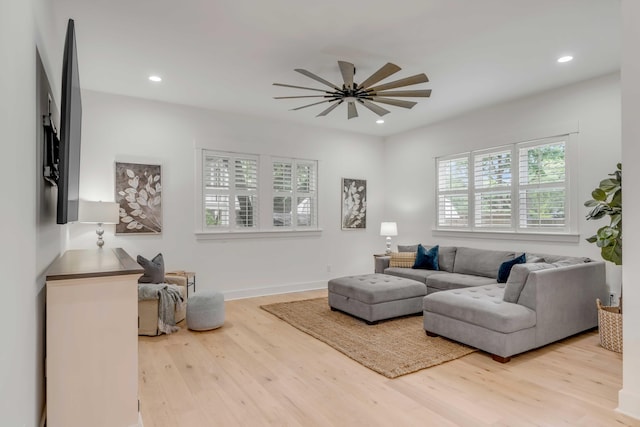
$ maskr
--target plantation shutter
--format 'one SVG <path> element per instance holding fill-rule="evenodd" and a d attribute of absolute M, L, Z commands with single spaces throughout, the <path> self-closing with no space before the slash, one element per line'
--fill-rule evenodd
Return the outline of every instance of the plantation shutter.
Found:
<path fill-rule="evenodd" d="M 273 161 L 273 226 L 280 227 L 315 227 L 317 223 L 317 164 L 313 161 L 288 159 Z"/>
<path fill-rule="evenodd" d="M 205 151 L 203 157 L 204 224 L 204 228 L 257 227 L 258 199 L 258 157 L 242 155 L 235 155 L 231 153 L 218 153 Z"/>
<path fill-rule="evenodd" d="M 553 230 L 564 229 L 567 225 L 566 215 L 567 183 L 565 152 L 565 140 L 560 140 L 549 143 L 524 145 L 518 148 L 519 166 L 519 227 L 524 229 Z"/>
<path fill-rule="evenodd" d="M 296 225 L 299 227 L 311 227 L 317 225 L 317 207 L 317 196 L 316 191 L 317 185 L 316 162 L 311 162 L 297 161 L 296 166 Z"/>
<path fill-rule="evenodd" d="M 512 207 L 511 184 L 512 180 L 511 161 L 511 149 L 505 149 L 497 151 L 486 152 L 475 154 L 473 158 L 474 190 L 474 201 L 475 207 L 474 226 L 480 228 L 512 228 Z"/>
<path fill-rule="evenodd" d="M 258 162 L 256 158 L 235 158 L 235 165 L 234 181 L 235 195 L 236 227 L 256 227 L 258 224 L 258 211 L 257 207 L 258 203 Z"/>
<path fill-rule="evenodd" d="M 467 155 L 446 159 L 438 159 L 437 163 L 438 177 L 438 189 L 437 193 L 438 213 L 438 226 L 443 227 L 468 227 L 469 209 L 469 196 L 468 191 L 469 187 L 469 156 Z"/>

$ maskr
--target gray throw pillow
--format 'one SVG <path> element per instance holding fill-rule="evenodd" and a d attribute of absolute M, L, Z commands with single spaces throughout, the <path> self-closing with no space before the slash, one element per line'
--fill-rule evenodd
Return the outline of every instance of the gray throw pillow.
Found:
<path fill-rule="evenodd" d="M 138 279 L 138 283 L 152 283 L 156 284 L 165 282 L 164 275 L 164 263 L 162 254 L 158 253 L 151 261 L 139 255 L 137 256 L 137 260 L 138 264 L 144 268 L 144 274 Z"/>

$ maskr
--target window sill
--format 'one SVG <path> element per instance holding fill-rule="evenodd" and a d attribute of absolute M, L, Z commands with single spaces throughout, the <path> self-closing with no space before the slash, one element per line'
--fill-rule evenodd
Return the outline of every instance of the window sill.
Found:
<path fill-rule="evenodd" d="M 230 231 L 197 231 L 194 233 L 198 241 L 205 240 L 221 240 L 244 239 L 275 238 L 308 237 L 318 237 L 322 234 L 322 229 L 311 229 L 307 230 L 295 229 L 289 229 L 285 230 L 272 230 L 250 231 L 240 231 L 236 230 Z"/>
<path fill-rule="evenodd" d="M 458 237 L 471 238 L 507 240 L 523 241 L 557 242 L 562 243 L 579 243 L 580 239 L 580 234 L 572 233 L 535 233 L 504 231 L 478 231 L 460 230 L 432 229 L 432 235 L 436 237 Z"/>

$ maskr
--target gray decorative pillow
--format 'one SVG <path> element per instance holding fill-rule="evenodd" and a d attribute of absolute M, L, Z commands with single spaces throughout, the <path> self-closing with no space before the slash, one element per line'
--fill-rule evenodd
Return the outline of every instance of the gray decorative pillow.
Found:
<path fill-rule="evenodd" d="M 140 255 L 137 256 L 137 260 L 138 264 L 144 268 L 144 274 L 138 279 L 138 283 L 165 283 L 164 274 L 164 263 L 162 254 L 158 253 L 152 260 L 148 260 Z"/>

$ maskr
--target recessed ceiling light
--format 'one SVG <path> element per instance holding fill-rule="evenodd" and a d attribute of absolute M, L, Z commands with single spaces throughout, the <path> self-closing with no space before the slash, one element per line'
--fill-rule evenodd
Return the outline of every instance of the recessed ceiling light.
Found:
<path fill-rule="evenodd" d="M 565 63 L 570 61 L 573 60 L 573 56 L 572 56 L 566 55 L 568 56 L 563 56 L 557 59 L 557 62 L 561 63 Z"/>
<path fill-rule="evenodd" d="M 162 80 L 163 79 L 159 76 L 155 75 L 151 75 L 150 77 L 149 75 L 149 80 L 153 82 L 161 82 Z"/>
<path fill-rule="evenodd" d="M 384 122 L 384 120 L 383 119 L 380 119 L 376 120 L 376 123 L 379 124 L 383 124 Z"/>

